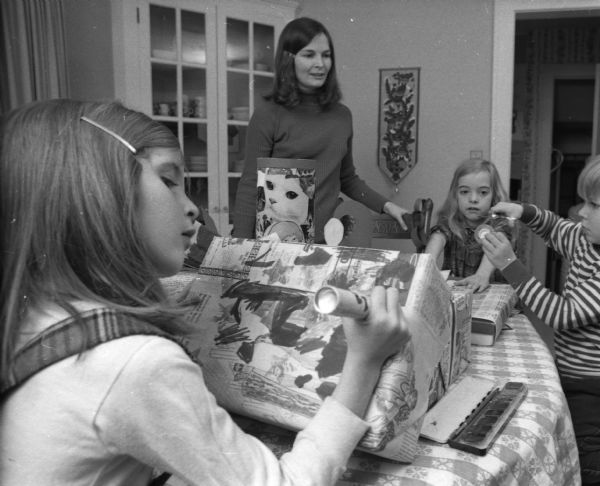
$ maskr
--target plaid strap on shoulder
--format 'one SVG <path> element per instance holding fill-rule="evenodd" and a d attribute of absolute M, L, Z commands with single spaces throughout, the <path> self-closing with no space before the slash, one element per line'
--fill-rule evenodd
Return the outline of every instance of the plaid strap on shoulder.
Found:
<path fill-rule="evenodd" d="M 194 359 L 184 345 L 183 340 L 140 319 L 112 309 L 103 308 L 90 310 L 68 318 L 53 325 L 39 334 L 18 351 L 14 358 L 9 377 L 0 383 L 0 396 L 20 384 L 39 371 L 61 360 L 92 348 L 100 344 L 116 339 L 132 335 L 157 335 L 173 341 L 180 345 L 193 360 Z"/>

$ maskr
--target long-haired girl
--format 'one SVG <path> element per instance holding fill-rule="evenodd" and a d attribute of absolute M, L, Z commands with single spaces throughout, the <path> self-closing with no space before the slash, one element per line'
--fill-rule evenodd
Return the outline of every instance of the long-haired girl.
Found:
<path fill-rule="evenodd" d="M 494 267 L 484 255 L 480 244 L 476 241 L 475 229 L 489 217 L 490 208 L 499 202 L 507 200 L 507 195 L 494 164 L 486 160 L 478 159 L 469 159 L 462 162 L 455 170 L 446 200 L 438 213 L 438 224 L 433 227 L 425 252 L 432 254 L 437 259 L 443 253 L 442 270 L 450 270 L 450 278 L 461 279 L 455 283 L 469 287 L 476 291 L 481 291 L 488 287 L 491 280 L 495 280 Z M 506 224 L 502 231 L 511 231 Z"/>
<path fill-rule="evenodd" d="M 7 114 L 2 121 L 0 136 L 0 296 L 1 359 L 0 364 L 0 485 L 9 486 L 31 484 L 147 486 L 155 469 L 167 471 L 189 485 L 232 485 L 335 484 L 349 456 L 369 425 L 362 420 L 384 360 L 409 340 L 406 321 L 400 315 L 398 291 L 377 286 L 372 293 L 371 317 L 365 326 L 346 318 L 343 326 L 349 346 L 338 386 L 297 439 L 293 449 L 278 460 L 262 443 L 240 430 L 206 387 L 201 367 L 190 357 L 177 336 L 189 325 L 164 292 L 159 279 L 179 272 L 192 238 L 198 210 L 185 194 L 183 158 L 176 138 L 167 127 L 119 104 L 54 100 L 30 104 Z"/>

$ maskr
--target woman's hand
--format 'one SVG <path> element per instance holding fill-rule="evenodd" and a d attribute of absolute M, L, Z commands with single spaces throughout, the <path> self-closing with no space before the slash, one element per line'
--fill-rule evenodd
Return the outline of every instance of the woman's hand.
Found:
<path fill-rule="evenodd" d="M 504 233 L 500 232 L 488 232 L 481 241 L 482 248 L 486 256 L 493 265 L 500 270 L 502 270 L 517 258 L 512 247 L 511 243 Z"/>
<path fill-rule="evenodd" d="M 389 201 L 384 204 L 383 210 L 385 213 L 391 216 L 398 221 L 403 230 L 407 230 L 408 228 L 402 217 L 402 215 L 406 214 L 410 214 L 412 212 L 405 209 L 390 201 Z"/>

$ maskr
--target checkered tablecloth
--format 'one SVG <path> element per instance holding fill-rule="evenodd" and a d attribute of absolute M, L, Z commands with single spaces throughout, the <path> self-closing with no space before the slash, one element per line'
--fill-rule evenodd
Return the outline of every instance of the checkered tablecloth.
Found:
<path fill-rule="evenodd" d="M 522 313 L 510 318 L 507 323 L 512 329 L 505 329 L 494 347 L 472 346 L 472 362 L 466 373 L 476 376 L 496 379 L 500 384 L 509 381 L 522 381 L 528 386 L 528 395 L 486 456 L 477 456 L 423 439 L 419 441 L 417 456 L 411 464 L 400 464 L 365 453 L 356 452 L 349 461 L 347 470 L 337 486 L 379 485 L 383 486 L 408 485 L 433 486 L 528 485 L 576 486 L 581 484 L 577 451 L 571 419 L 552 356 L 527 318 Z M 244 429 L 260 438 L 278 455 L 290 449 L 295 434 L 276 427 L 244 419 Z"/>

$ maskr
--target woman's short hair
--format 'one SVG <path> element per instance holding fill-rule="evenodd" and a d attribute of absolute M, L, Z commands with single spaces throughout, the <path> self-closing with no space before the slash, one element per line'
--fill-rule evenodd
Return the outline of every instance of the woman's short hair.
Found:
<path fill-rule="evenodd" d="M 275 58 L 275 76 L 272 91 L 264 97 L 284 106 L 295 106 L 300 102 L 301 96 L 295 71 L 294 56 L 313 40 L 316 35 L 323 34 L 327 39 L 329 44 L 331 57 L 331 67 L 325 83 L 318 93 L 319 104 L 326 109 L 341 100 L 341 93 L 336 74 L 335 53 L 332 39 L 330 34 L 323 24 L 314 19 L 306 17 L 300 17 L 289 22 L 284 28 L 279 38 Z"/>

